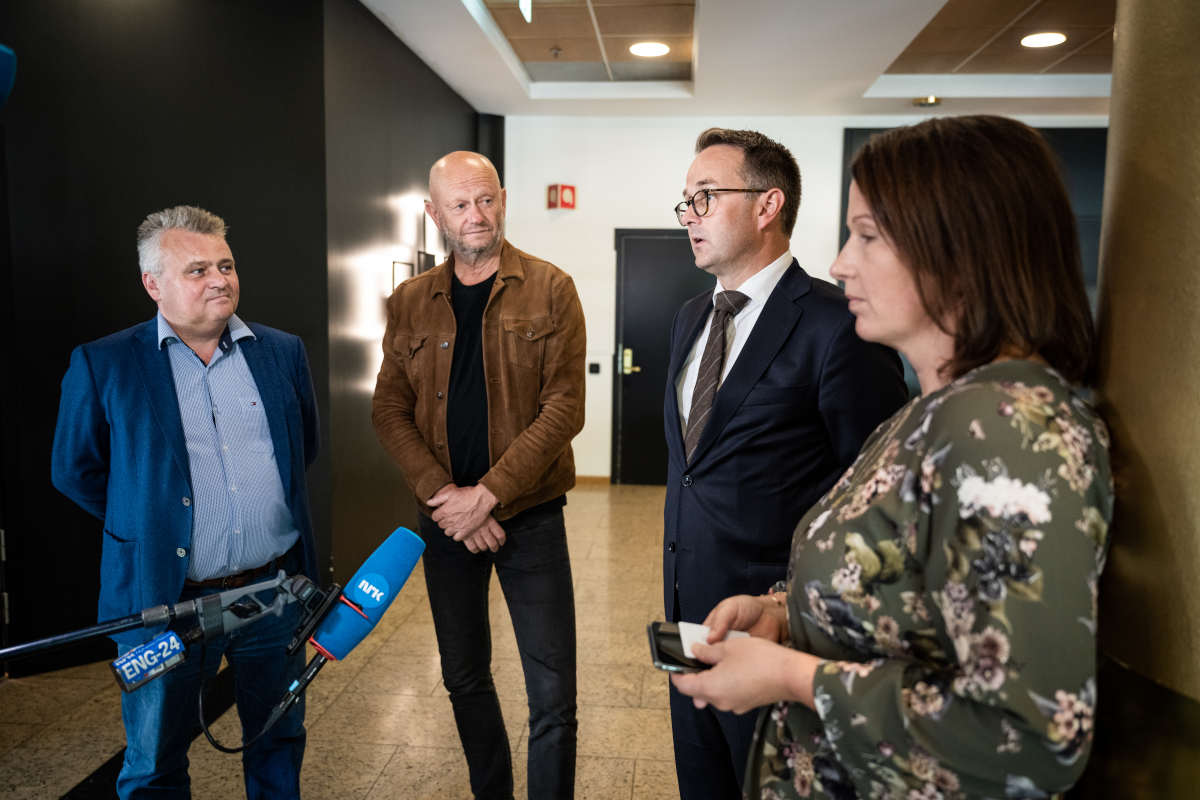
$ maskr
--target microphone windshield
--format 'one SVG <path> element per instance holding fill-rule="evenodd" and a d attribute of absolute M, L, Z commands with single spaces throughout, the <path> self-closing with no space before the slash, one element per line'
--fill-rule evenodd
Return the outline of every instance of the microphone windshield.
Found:
<path fill-rule="evenodd" d="M 424 549 L 424 542 L 408 528 L 400 527 L 395 530 L 366 560 L 346 585 L 339 601 L 317 628 L 311 639 L 314 648 L 331 660 L 342 660 L 375 627 L 398 593 L 413 570 Z"/>

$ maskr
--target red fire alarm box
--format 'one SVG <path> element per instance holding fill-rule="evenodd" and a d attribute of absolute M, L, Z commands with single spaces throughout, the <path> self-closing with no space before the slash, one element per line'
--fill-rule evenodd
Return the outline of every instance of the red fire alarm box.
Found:
<path fill-rule="evenodd" d="M 575 186 L 563 184 L 553 184 L 548 186 L 547 195 L 547 208 L 553 208 L 574 209 L 576 206 L 576 193 Z"/>

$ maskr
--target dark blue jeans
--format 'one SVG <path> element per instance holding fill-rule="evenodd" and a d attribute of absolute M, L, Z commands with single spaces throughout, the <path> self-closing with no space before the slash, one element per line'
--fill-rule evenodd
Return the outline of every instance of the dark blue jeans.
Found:
<path fill-rule="evenodd" d="M 573 797 L 576 748 L 576 648 L 573 588 L 562 507 L 522 515 L 516 523 L 501 523 L 508 539 L 498 552 L 470 553 L 462 543 L 453 541 L 429 518 L 421 515 L 419 529 L 425 543 L 424 570 L 438 642 L 444 683 L 448 689 L 469 769 L 472 792 L 478 800 L 510 800 L 513 796 L 511 752 L 491 672 L 491 636 L 488 613 L 488 586 L 494 566 L 508 606 L 522 662 L 529 707 L 528 797 L 561 800 Z"/>
<path fill-rule="evenodd" d="M 127 743 L 124 763 L 116 785 L 121 800 L 137 798 L 190 798 L 187 750 L 200 731 L 197 707 L 202 681 L 214 677 L 224 654 L 234 672 L 236 701 L 245 741 L 258 733 L 271 710 L 305 666 L 303 650 L 290 658 L 285 651 L 299 620 L 298 605 L 289 604 L 280 617 L 268 616 L 220 637 L 191 645 L 182 664 L 121 698 Z M 247 799 L 299 798 L 299 777 L 305 743 L 304 696 L 265 736 L 241 754 Z M 211 589 L 185 589 L 180 601 L 215 592 Z M 299 558 L 292 564 L 282 564 L 289 575 L 297 573 Z M 258 594 L 261 601 L 271 603 L 274 591 Z"/>

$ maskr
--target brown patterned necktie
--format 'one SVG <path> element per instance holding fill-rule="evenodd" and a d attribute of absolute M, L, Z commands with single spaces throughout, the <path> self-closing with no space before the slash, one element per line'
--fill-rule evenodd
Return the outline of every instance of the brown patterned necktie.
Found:
<path fill-rule="evenodd" d="M 710 415 L 723 370 L 726 341 L 726 324 L 749 302 L 749 297 L 737 291 L 723 291 L 714 296 L 714 311 L 693 394 L 691 407 L 684 439 L 686 459 L 689 463 Z"/>

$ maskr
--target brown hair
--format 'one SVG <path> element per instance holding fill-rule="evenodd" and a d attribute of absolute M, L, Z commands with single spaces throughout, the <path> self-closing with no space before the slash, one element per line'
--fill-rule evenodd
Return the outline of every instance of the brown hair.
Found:
<path fill-rule="evenodd" d="M 747 188 L 779 188 L 785 195 L 780 217 L 784 234 L 790 237 L 795 226 L 801 195 L 801 175 L 796 161 L 788 149 L 781 144 L 756 131 L 715 128 L 711 128 L 702 132 L 697 139 L 695 150 L 697 154 L 709 147 L 719 145 L 728 145 L 741 149 L 744 159 L 742 177 L 748 184 Z"/>
<path fill-rule="evenodd" d="M 1039 355 L 1071 382 L 1086 383 L 1092 379 L 1094 328 L 1084 286 L 1075 220 L 1055 158 L 1042 136 L 1025 124 L 1007 118 L 983 115 L 939 118 L 877 134 L 856 154 L 850 171 L 884 235 L 913 272 L 922 305 L 935 323 L 954 336 L 954 355 L 942 369 L 953 379 L 1004 354 Z"/>

